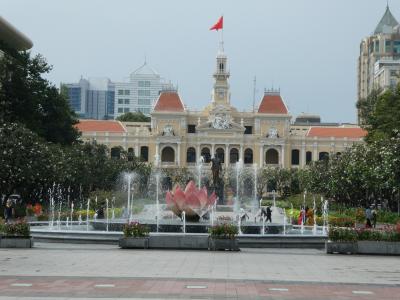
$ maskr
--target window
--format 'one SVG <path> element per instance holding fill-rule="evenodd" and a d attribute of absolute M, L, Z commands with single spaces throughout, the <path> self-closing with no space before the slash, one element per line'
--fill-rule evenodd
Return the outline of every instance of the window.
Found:
<path fill-rule="evenodd" d="M 394 76 L 394 77 L 398 76 L 397 73 L 397 71 L 395 70 L 390 70 L 390 76 Z"/>
<path fill-rule="evenodd" d="M 175 152 L 173 148 L 168 146 L 164 148 L 163 148 L 161 152 L 161 162 L 174 162 L 175 160 Z"/>
<path fill-rule="evenodd" d="M 299 165 L 299 150 L 295 149 L 293 151 L 292 149 L 291 158 L 291 164 L 294 165 Z"/>
<path fill-rule="evenodd" d="M 375 43 L 374 48 L 374 52 L 379 52 L 379 40 L 376 40 Z"/>
<path fill-rule="evenodd" d="M 126 104 L 130 104 L 130 99 L 125 99 L 124 103 Z"/>
<path fill-rule="evenodd" d="M 224 65 L 225 64 L 221 63 L 219 65 L 219 71 L 222 72 L 224 71 Z"/>
<path fill-rule="evenodd" d="M 268 164 L 279 164 L 279 154 L 277 150 L 273 149 L 269 149 L 266 153 L 265 158 L 265 163 Z"/>
<path fill-rule="evenodd" d="M 196 152 L 194 148 L 192 147 L 191 147 L 187 149 L 187 162 L 190 163 L 195 163 L 196 161 Z"/>
<path fill-rule="evenodd" d="M 306 154 L 306 164 L 310 164 L 312 160 L 312 153 L 311 151 L 307 151 Z"/>
<path fill-rule="evenodd" d="M 216 155 L 219 159 L 222 164 L 225 162 L 225 158 L 224 151 L 222 148 L 218 148 L 216 151 Z"/>
<path fill-rule="evenodd" d="M 118 104 L 123 104 L 124 103 L 124 99 L 118 99 Z"/>
<path fill-rule="evenodd" d="M 239 153 L 237 149 L 236 148 L 232 148 L 230 151 L 230 163 L 232 164 L 238 162 L 239 158 Z"/>
<path fill-rule="evenodd" d="M 393 44 L 393 52 L 396 54 L 400 54 L 400 41 L 394 41 Z"/>
<path fill-rule="evenodd" d="M 124 95 L 130 95 L 130 90 L 124 90 Z"/>
<path fill-rule="evenodd" d="M 150 114 L 150 108 L 146 108 L 140 107 L 136 110 L 144 114 Z"/>
<path fill-rule="evenodd" d="M 150 87 L 150 81 L 139 81 L 138 84 L 139 87 Z"/>
<path fill-rule="evenodd" d="M 143 98 L 139 98 L 138 101 L 138 105 L 150 105 L 150 99 Z"/>
<path fill-rule="evenodd" d="M 128 161 L 132 161 L 134 160 L 135 152 L 134 154 L 134 149 L 132 148 L 128 148 L 128 152 L 127 155 Z"/>
<path fill-rule="evenodd" d="M 150 90 L 138 90 L 138 96 L 150 96 Z"/>
<path fill-rule="evenodd" d="M 244 163 L 247 164 L 252 164 L 253 162 L 253 153 L 252 149 L 246 149 L 244 153 Z"/>
<path fill-rule="evenodd" d="M 327 152 L 320 152 L 319 155 L 319 160 L 328 160 L 329 158 L 329 153 Z"/>
<path fill-rule="evenodd" d="M 122 90 L 118 90 L 118 95 L 123 95 L 124 91 Z"/>
<path fill-rule="evenodd" d="M 196 133 L 196 125 L 193 125 L 191 124 L 187 126 L 187 132 L 190 133 Z"/>
<path fill-rule="evenodd" d="M 252 134 L 252 126 L 245 126 L 245 130 L 244 134 Z"/>
<path fill-rule="evenodd" d="M 123 113 L 123 108 L 119 107 L 118 109 L 118 113 Z"/>
<path fill-rule="evenodd" d="M 386 40 L 385 43 L 385 52 L 388 53 L 392 52 L 392 42 L 390 40 Z"/>
<path fill-rule="evenodd" d="M 130 109 L 128 108 L 124 108 L 124 113 L 126 113 L 130 111 Z"/>
<path fill-rule="evenodd" d="M 147 162 L 148 160 L 148 147 L 146 146 L 142 146 L 140 149 L 140 155 L 141 161 Z"/>
<path fill-rule="evenodd" d="M 211 159 L 210 149 L 206 147 L 201 150 L 201 155 L 204 159 L 205 164 L 206 163 L 208 163 L 212 160 Z"/>
<path fill-rule="evenodd" d="M 120 155 L 121 149 L 118 147 L 115 147 L 111 148 L 111 158 L 114 159 L 120 159 Z"/>

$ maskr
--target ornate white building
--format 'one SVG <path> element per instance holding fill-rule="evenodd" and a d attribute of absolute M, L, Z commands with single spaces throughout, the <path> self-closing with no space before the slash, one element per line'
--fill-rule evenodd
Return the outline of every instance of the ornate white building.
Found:
<path fill-rule="evenodd" d="M 77 126 L 82 132 L 82 138 L 87 141 L 95 140 L 112 148 L 112 155 L 118 155 L 118 151 L 115 147 L 121 146 L 129 152 L 141 157 L 145 161 L 164 167 L 193 167 L 202 156 L 207 164 L 214 154 L 219 156 L 226 168 L 241 159 L 246 167 L 255 164 L 259 167 L 303 167 L 311 161 L 325 158 L 331 153 L 340 153 L 353 144 L 362 142 L 365 132 L 355 125 L 345 125 L 325 124 L 312 121 L 311 123 L 291 124 L 291 116 L 279 92 L 275 90 L 266 90 L 255 112 L 240 112 L 230 104 L 231 95 L 228 80 L 230 76 L 227 66 L 227 56 L 221 50 L 216 57 L 212 101 L 202 111 L 192 111 L 187 109 L 176 90 L 162 90 L 156 102 L 151 117 L 151 123 L 137 123 L 110 121 L 82 120 Z"/>

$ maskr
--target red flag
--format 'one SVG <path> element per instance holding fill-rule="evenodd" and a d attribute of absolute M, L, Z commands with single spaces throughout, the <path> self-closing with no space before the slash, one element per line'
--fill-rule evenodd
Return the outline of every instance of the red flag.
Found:
<path fill-rule="evenodd" d="M 219 31 L 218 30 L 223 28 L 223 16 L 221 16 L 216 24 L 211 27 L 210 30 L 215 30 Z"/>

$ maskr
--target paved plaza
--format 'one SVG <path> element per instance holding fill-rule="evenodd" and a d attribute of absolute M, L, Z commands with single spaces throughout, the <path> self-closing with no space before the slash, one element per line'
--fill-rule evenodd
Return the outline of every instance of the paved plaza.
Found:
<path fill-rule="evenodd" d="M 90 299 L 94 298 L 149 299 L 340 299 L 400 299 L 400 261 L 398 257 L 342 255 L 327 255 L 322 250 L 300 249 L 243 249 L 239 252 L 180 251 L 142 250 L 122 250 L 112 245 L 91 245 L 43 243 L 36 243 L 35 249 L 0 249 L 0 300 L 29 299 Z"/>

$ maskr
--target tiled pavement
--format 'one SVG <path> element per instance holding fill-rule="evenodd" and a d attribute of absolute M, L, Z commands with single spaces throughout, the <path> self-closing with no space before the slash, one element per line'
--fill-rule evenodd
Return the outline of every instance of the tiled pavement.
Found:
<path fill-rule="evenodd" d="M 114 246 L 53 244 L 37 244 L 36 249 L 24 250 L 17 249 L 0 250 L 0 300 L 81 299 L 107 298 L 112 299 L 276 299 L 284 300 L 289 299 L 384 299 L 400 299 L 400 259 L 396 257 L 356 256 L 333 256 L 317 250 L 283 249 L 244 249 L 240 253 L 196 251 L 132 251 L 120 250 Z"/>

